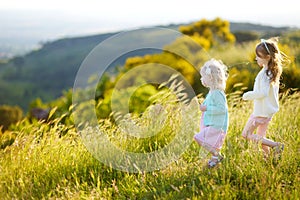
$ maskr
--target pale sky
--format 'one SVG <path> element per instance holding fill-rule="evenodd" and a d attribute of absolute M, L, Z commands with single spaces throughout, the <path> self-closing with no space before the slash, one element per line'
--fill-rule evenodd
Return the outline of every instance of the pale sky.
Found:
<path fill-rule="evenodd" d="M 300 7 L 294 4 L 294 0 L 274 1 L 254 0 L 249 1 L 223 0 L 209 0 L 205 1 L 199 0 L 149 0 L 145 1 L 141 0 L 81 0 L 83 1 L 69 0 L 0 0 L 0 29 L 2 35 L 7 34 L 7 37 L 12 37 L 19 34 L 19 38 L 27 35 L 52 39 L 61 37 L 92 34 L 145 27 L 149 26 L 188 23 L 205 18 L 209 20 L 219 17 L 232 22 L 247 22 L 265 25 L 300 27 Z"/>

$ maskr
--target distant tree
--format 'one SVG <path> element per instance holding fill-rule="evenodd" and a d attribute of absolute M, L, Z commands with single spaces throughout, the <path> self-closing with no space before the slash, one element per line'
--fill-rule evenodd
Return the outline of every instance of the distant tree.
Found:
<path fill-rule="evenodd" d="M 179 27 L 179 31 L 186 35 L 198 38 L 198 40 L 197 40 L 200 44 L 202 46 L 207 49 L 220 44 L 225 43 L 234 43 L 235 41 L 235 37 L 230 31 L 230 24 L 228 21 L 220 19 L 221 18 L 217 18 L 211 21 L 204 19 L 201 20 L 196 22 L 189 25 Z"/>
<path fill-rule="evenodd" d="M 25 63 L 25 62 L 24 58 L 20 56 L 17 56 L 13 58 L 12 61 L 14 65 L 14 67 L 15 65 L 17 72 L 15 73 L 20 74 L 23 67 Z"/>
<path fill-rule="evenodd" d="M 233 33 L 235 36 L 237 42 L 239 43 L 251 41 L 256 40 L 260 37 L 259 33 L 251 31 L 238 31 Z"/>

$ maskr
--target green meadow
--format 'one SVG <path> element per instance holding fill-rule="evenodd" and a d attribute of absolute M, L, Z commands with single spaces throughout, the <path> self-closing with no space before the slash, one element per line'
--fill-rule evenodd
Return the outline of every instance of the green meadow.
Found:
<path fill-rule="evenodd" d="M 300 86 L 299 49 L 300 34 L 299 30 L 282 30 L 277 33 L 270 30 L 263 32 L 230 32 L 230 23 L 218 18 L 212 21 L 204 20 L 178 28 L 183 34 L 158 52 L 139 52 L 122 59 L 110 73 L 104 73 L 99 80 L 92 75 L 87 81 L 96 82 L 95 87 L 75 90 L 70 89 L 74 83 L 74 77 L 82 60 L 95 44 L 107 38 L 111 35 L 63 40 L 46 44 L 39 50 L 22 57 L 17 57 L 0 65 L 0 99 L 22 108 L 0 105 L 0 199 L 109 199 L 189 199 L 194 200 L 201 199 L 300 199 L 300 139 L 299 135 L 300 123 Z M 267 138 L 286 144 L 281 159 L 277 160 L 272 151 L 268 158 L 264 158 L 260 144 L 249 142 L 242 138 L 241 133 L 252 111 L 252 102 L 241 100 L 242 93 L 252 89 L 255 77 L 259 69 L 255 61 L 255 46 L 260 38 L 267 38 L 277 35 L 281 36 L 279 48 L 290 57 L 290 63 L 284 63 L 280 89 L 280 110 L 274 116 L 268 128 Z M 228 78 L 226 91 L 229 109 L 229 128 L 222 151 L 226 158 L 216 168 L 208 169 L 206 165 L 211 156 L 193 140 L 193 135 L 199 131 L 199 122 L 201 114 L 199 106 L 208 90 L 200 82 L 199 69 L 206 60 L 212 57 L 222 60 L 228 67 Z M 48 113 L 47 119 L 38 121 L 29 112 L 35 108 L 42 109 Z M 177 80 L 179 74 L 184 78 L 185 82 Z M 164 71 L 162 66 L 167 66 L 170 71 Z M 153 42 L 152 36 L 147 42 Z M 83 100 L 76 102 L 76 98 Z M 95 95 L 88 98 L 91 93 Z"/>
<path fill-rule="evenodd" d="M 159 135 L 148 139 L 144 139 L 142 145 L 139 140 L 122 137 L 121 130 L 108 120 L 102 120 L 99 126 L 109 137 L 111 142 L 128 151 L 137 151 L 147 153 L 158 150 L 173 139 L 172 135 L 178 128 L 178 121 L 182 122 L 183 129 L 186 129 L 186 139 L 190 144 L 182 154 L 163 168 L 154 170 L 140 170 L 133 173 L 119 170 L 110 165 L 103 164 L 87 150 L 87 145 L 73 125 L 64 125 L 59 118 L 48 123 L 38 122 L 29 123 L 24 120 L 14 127 L 12 131 L 2 134 L 2 146 L 4 141 L 9 142 L 9 138 L 15 136 L 15 142 L 0 151 L 0 193 L 1 199 L 299 199 L 300 177 L 300 142 L 299 131 L 300 125 L 299 92 L 291 95 L 281 95 L 280 101 L 281 109 L 273 118 L 268 130 L 268 137 L 274 140 L 284 142 L 285 148 L 281 160 L 274 160 L 272 154 L 265 161 L 259 144 L 249 143 L 242 139 L 241 132 L 251 112 L 252 106 L 251 102 L 243 102 L 237 94 L 228 94 L 228 100 L 230 115 L 230 126 L 222 152 L 226 157 L 218 167 L 208 170 L 205 165 L 210 156 L 194 142 L 190 136 L 197 130 L 197 126 L 192 126 L 198 119 L 195 111 L 191 111 L 193 101 L 186 103 L 175 101 L 170 102 L 175 97 L 165 98 L 159 102 L 165 110 L 166 119 Z M 141 125 L 151 123 L 151 112 L 146 110 L 144 116 L 134 118 L 136 124 Z M 190 116 L 187 121 L 172 112 L 177 109 L 189 113 L 181 114 Z M 133 166 L 128 161 L 128 168 Z M 88 130 L 82 128 L 81 133 Z M 141 148 L 146 146 L 151 147 L 147 149 Z M 103 152 L 104 155 L 112 152 Z M 7 136 L 5 141 L 3 135 Z M 119 139 L 115 139 L 116 134 Z"/>

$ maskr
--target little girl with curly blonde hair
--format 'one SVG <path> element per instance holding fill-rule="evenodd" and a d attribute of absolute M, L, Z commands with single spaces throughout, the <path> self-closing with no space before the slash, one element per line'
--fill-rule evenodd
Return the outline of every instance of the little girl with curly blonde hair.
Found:
<path fill-rule="evenodd" d="M 228 110 L 227 101 L 225 93 L 226 82 L 227 78 L 227 68 L 220 60 L 211 59 L 205 63 L 202 67 L 200 71 L 202 84 L 209 89 L 209 91 L 204 101 L 200 106 L 202 113 L 200 127 L 200 132 L 194 135 L 194 139 L 199 145 L 203 147 L 207 150 L 212 154 L 212 158 L 209 160 L 208 165 L 209 168 L 214 167 L 221 162 L 224 157 L 220 154 L 220 150 L 224 142 L 228 127 Z"/>

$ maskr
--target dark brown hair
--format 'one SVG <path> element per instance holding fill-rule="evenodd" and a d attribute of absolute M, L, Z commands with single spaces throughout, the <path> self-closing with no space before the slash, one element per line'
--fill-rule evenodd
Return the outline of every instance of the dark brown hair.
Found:
<path fill-rule="evenodd" d="M 261 58 L 266 59 L 269 55 L 268 69 L 266 70 L 266 74 L 269 78 L 271 83 L 279 83 L 279 80 L 282 73 L 282 61 L 288 57 L 278 49 L 278 37 L 274 37 L 267 40 L 262 40 L 256 47 L 256 55 Z"/>

